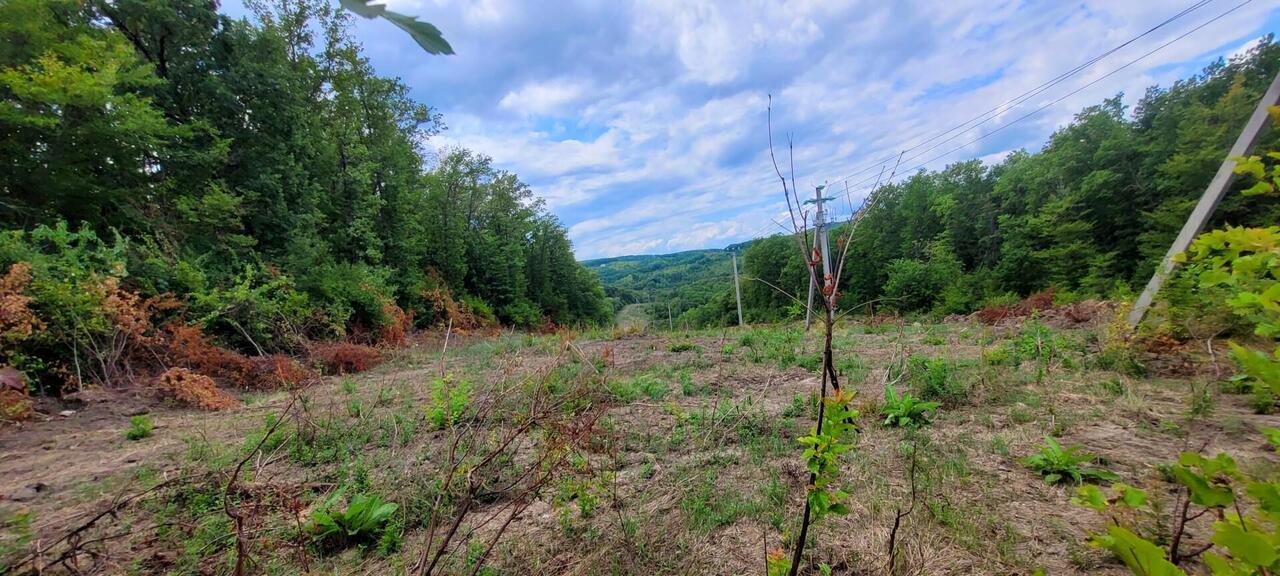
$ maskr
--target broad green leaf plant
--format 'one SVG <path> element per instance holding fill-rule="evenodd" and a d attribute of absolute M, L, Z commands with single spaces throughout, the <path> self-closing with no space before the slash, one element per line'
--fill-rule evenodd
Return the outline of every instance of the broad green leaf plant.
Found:
<path fill-rule="evenodd" d="M 1045 436 L 1045 444 L 1038 453 L 1032 454 L 1023 459 L 1023 463 L 1041 475 L 1046 483 L 1053 484 L 1069 482 L 1075 484 L 1098 481 L 1114 481 L 1120 479 L 1115 473 L 1091 466 L 1098 458 L 1094 455 L 1083 451 L 1082 447 L 1073 445 L 1065 448 L 1052 438 Z"/>
<path fill-rule="evenodd" d="M 1104 532 L 1091 535 L 1091 544 L 1110 551 L 1137 576 L 1183 576 L 1187 573 L 1177 563 L 1202 555 L 1205 565 L 1214 576 L 1275 575 L 1280 568 L 1280 483 L 1272 479 L 1261 479 L 1242 472 L 1230 455 L 1222 454 L 1209 458 L 1194 452 L 1184 452 L 1169 470 L 1170 475 L 1185 493 L 1185 499 L 1174 520 L 1174 531 L 1166 550 L 1152 541 L 1163 539 L 1143 528 L 1145 518 L 1159 525 L 1159 511 L 1149 500 L 1147 491 L 1118 483 L 1106 491 L 1094 485 L 1081 485 L 1072 503 L 1109 515 L 1110 521 Z M 1217 518 L 1208 542 L 1190 542 L 1184 528 L 1189 521 L 1206 515 Z M 1280 441 L 1280 430 L 1271 429 L 1264 431 L 1274 447 Z"/>
<path fill-rule="evenodd" d="M 903 392 L 900 396 L 891 384 L 885 388 L 885 403 L 881 412 L 885 416 L 884 425 L 893 427 L 912 428 L 927 425 L 942 405 L 938 402 L 926 402 L 916 398 L 909 392 Z"/>

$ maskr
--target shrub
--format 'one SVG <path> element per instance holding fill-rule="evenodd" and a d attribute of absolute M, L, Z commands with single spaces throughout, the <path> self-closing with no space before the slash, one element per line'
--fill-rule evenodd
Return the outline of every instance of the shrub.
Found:
<path fill-rule="evenodd" d="M 1053 484 L 1069 481 L 1077 485 L 1087 481 L 1115 481 L 1120 479 L 1115 473 L 1102 469 L 1085 466 L 1098 460 L 1094 454 L 1082 452 L 1083 448 L 1079 446 L 1071 446 L 1064 448 L 1052 438 L 1045 436 L 1045 445 L 1038 452 L 1023 459 L 1024 464 L 1041 475 L 1046 483 Z"/>
<path fill-rule="evenodd" d="M 968 386 L 956 377 L 956 367 L 954 363 L 944 358 L 936 358 L 932 359 L 919 356 L 911 356 L 908 360 L 907 367 L 909 379 L 913 386 L 924 400 L 955 404 L 967 400 L 969 392 Z"/>
<path fill-rule="evenodd" d="M 216 336 L 222 341 L 239 350 L 294 350 L 300 347 L 294 336 L 319 315 L 306 293 L 298 290 L 293 279 L 272 268 L 247 266 L 224 286 L 193 291 L 190 295 L 190 311 L 195 318 L 195 324 L 205 332 Z M 334 335 L 342 334 L 340 328 L 329 328 Z"/>
<path fill-rule="evenodd" d="M 610 391 L 614 397 L 623 402 L 629 403 L 644 397 L 654 400 L 662 400 L 669 392 L 668 384 L 650 374 L 643 374 L 629 380 L 612 380 L 609 385 Z"/>
<path fill-rule="evenodd" d="M 324 551 L 340 550 L 355 545 L 366 545 L 383 540 L 386 531 L 399 505 L 387 502 L 377 495 L 360 494 L 352 497 L 345 509 L 338 509 L 336 505 L 342 496 L 343 490 L 339 489 L 319 506 L 313 515 L 310 529 L 313 537 Z"/>
<path fill-rule="evenodd" d="M 151 436 L 154 427 L 149 415 L 137 415 L 130 418 L 130 426 L 126 431 L 125 435 L 128 440 L 134 441 L 143 439 Z"/>
<path fill-rule="evenodd" d="M 314 381 L 319 377 L 316 373 L 289 357 L 281 354 L 274 354 L 266 356 L 251 358 L 252 374 L 249 387 L 260 390 L 272 390 L 284 388 L 294 388 Z"/>
<path fill-rule="evenodd" d="M 349 343 L 326 343 L 311 347 L 311 355 L 324 369 L 326 373 L 337 374 L 358 373 L 369 369 L 381 363 L 382 359 L 381 353 L 377 349 L 367 346 Z"/>
<path fill-rule="evenodd" d="M 942 404 L 935 402 L 924 402 L 915 398 L 908 392 L 899 395 L 893 387 L 890 385 L 885 387 L 885 403 L 880 412 L 886 417 L 883 424 L 887 426 L 910 428 L 926 425 Z"/>
<path fill-rule="evenodd" d="M 4 276 L 0 278 L 0 342 L 8 348 L 31 337 L 36 331 L 45 329 L 45 325 L 30 307 L 34 298 L 24 294 L 31 281 L 31 264 L 24 262 L 19 262 L 12 265 Z"/>
<path fill-rule="evenodd" d="M 221 379 L 227 384 L 241 388 L 250 388 L 253 378 L 254 367 L 248 359 L 241 354 L 213 345 L 199 327 L 186 324 L 172 323 L 167 327 L 168 339 L 166 348 L 170 360 L 173 364 Z"/>
<path fill-rule="evenodd" d="M 390 298 L 383 302 L 383 315 L 386 322 L 380 327 L 377 339 L 379 343 L 394 346 L 400 346 L 404 344 L 407 333 L 412 327 L 413 323 L 411 315 L 397 305 Z"/>
<path fill-rule="evenodd" d="M 237 406 L 240 402 L 228 393 L 218 388 L 211 378 L 184 368 L 176 367 L 167 370 L 157 380 L 156 387 L 161 394 L 183 405 L 208 410 L 219 410 Z"/>
<path fill-rule="evenodd" d="M 491 306 L 482 299 L 478 297 L 470 295 L 464 295 L 461 299 L 464 308 L 470 312 L 477 320 L 480 326 L 488 326 L 497 323 L 497 318 Z"/>
<path fill-rule="evenodd" d="M 465 381 L 454 382 L 451 375 L 432 381 L 429 403 L 426 408 L 426 417 L 435 429 L 441 429 L 451 426 L 464 414 L 471 400 L 471 388 L 469 383 Z"/>
<path fill-rule="evenodd" d="M 23 391 L 11 389 L 0 389 L 0 421 L 15 422 L 25 420 L 31 416 L 32 412 L 32 402 L 29 396 Z"/>
<path fill-rule="evenodd" d="M 512 303 L 503 306 L 500 311 L 500 315 L 513 325 L 528 329 L 536 327 L 542 322 L 543 318 L 542 313 L 536 305 L 525 299 L 520 299 Z"/>

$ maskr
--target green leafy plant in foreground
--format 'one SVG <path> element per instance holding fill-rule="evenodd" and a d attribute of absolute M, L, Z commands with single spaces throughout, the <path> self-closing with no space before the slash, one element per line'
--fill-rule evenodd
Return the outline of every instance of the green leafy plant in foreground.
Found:
<path fill-rule="evenodd" d="M 1053 484 L 1069 481 L 1076 484 L 1092 481 L 1114 481 L 1120 478 L 1114 473 L 1103 469 L 1087 466 L 1097 460 L 1097 456 L 1082 451 L 1082 447 L 1073 445 L 1065 448 L 1052 438 L 1045 436 L 1045 445 L 1038 452 L 1023 459 L 1022 463 L 1040 474 L 1046 483 Z"/>
<path fill-rule="evenodd" d="M 885 387 L 885 403 L 881 411 L 885 418 L 883 425 L 888 426 L 911 428 L 927 425 L 932 417 L 942 405 L 938 402 L 926 402 L 913 397 L 908 391 L 899 395 L 891 384 Z"/>
<path fill-rule="evenodd" d="M 1148 536 L 1135 519 L 1140 516 L 1158 516 L 1145 491 L 1122 484 L 1113 485 L 1110 495 L 1096 486 L 1082 485 L 1071 502 L 1108 515 L 1110 521 L 1104 532 L 1091 535 L 1090 544 L 1110 551 L 1135 574 L 1141 576 L 1186 576 L 1177 563 L 1203 555 L 1202 561 L 1214 576 L 1273 575 L 1280 569 L 1280 483 L 1274 478 L 1259 478 L 1243 473 L 1229 455 L 1223 454 L 1210 458 L 1194 452 L 1184 452 L 1169 470 L 1169 476 L 1181 487 L 1185 505 L 1176 512 L 1168 550 L 1152 542 L 1164 540 Z M 1188 521 L 1205 515 L 1217 518 L 1209 542 L 1191 542 L 1185 530 Z M 1273 447 L 1280 443 L 1280 429 L 1264 430 Z"/>
<path fill-rule="evenodd" d="M 344 490 L 339 489 L 322 503 L 313 515 L 311 529 L 312 536 L 324 549 L 331 550 L 341 549 L 354 545 L 364 545 L 383 540 L 394 514 L 398 509 L 398 504 L 387 502 L 377 495 L 359 494 L 351 498 L 345 509 L 337 509 L 337 503 L 342 497 Z"/>
<path fill-rule="evenodd" d="M 801 456 L 811 476 L 811 482 L 806 486 L 807 494 L 806 504 L 812 513 L 812 523 L 816 524 L 827 515 L 848 515 L 849 509 L 844 502 L 850 495 L 834 485 L 840 472 L 840 456 L 854 448 L 851 439 L 857 430 L 854 422 L 859 412 L 849 406 L 856 392 L 841 389 L 824 398 L 819 426 L 812 428 L 809 434 L 798 439 L 799 443 L 806 447 Z M 769 575 L 791 573 L 792 560 L 778 549 L 767 555 L 767 571 Z"/>

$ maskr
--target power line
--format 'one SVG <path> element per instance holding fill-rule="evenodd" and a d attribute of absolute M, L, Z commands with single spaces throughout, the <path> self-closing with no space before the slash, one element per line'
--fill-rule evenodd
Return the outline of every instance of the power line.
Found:
<path fill-rule="evenodd" d="M 1245 0 L 1240 3 L 1131 61 L 1086 84 L 1011 121 L 991 131 L 910 168 L 905 172 L 913 172 L 922 168 L 935 161 L 989 137 L 1058 103 L 1137 63 L 1232 13 L 1254 0 Z M 905 159 L 910 161 L 923 155 L 926 151 Z M 857 183 L 862 184 L 871 180 L 867 179 Z"/>
<path fill-rule="evenodd" d="M 1211 0 L 1200 0 L 1138 35 L 1043 83 L 989 110 L 901 151 L 900 153 L 910 152 L 957 130 L 962 131 L 929 148 L 925 153 L 934 149 L 946 142 L 954 139 L 971 129 L 986 123 L 1012 108 L 1017 106 L 1059 84 L 1105 58 L 1213 1 Z M 858 169 L 837 181 L 842 182 L 880 166 L 900 156 L 896 153 Z"/>

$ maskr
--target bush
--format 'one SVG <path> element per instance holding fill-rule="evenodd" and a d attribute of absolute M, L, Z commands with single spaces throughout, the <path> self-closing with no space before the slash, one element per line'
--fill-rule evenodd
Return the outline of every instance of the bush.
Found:
<path fill-rule="evenodd" d="M 135 441 L 143 439 L 151 436 L 154 427 L 149 415 L 137 415 L 130 418 L 130 426 L 126 431 L 125 435 L 128 440 Z"/>
<path fill-rule="evenodd" d="M 501 310 L 501 316 L 513 325 L 523 328 L 529 329 L 534 328 L 540 325 L 542 321 L 542 313 L 536 305 L 526 299 L 521 299 L 506 305 Z"/>
<path fill-rule="evenodd" d="M 310 383 L 318 379 L 318 374 L 289 357 L 281 354 L 274 354 L 266 356 L 251 358 L 252 376 L 248 387 L 259 390 L 289 389 Z"/>
<path fill-rule="evenodd" d="M 907 363 L 908 378 L 923 400 L 943 402 L 949 404 L 962 403 L 968 399 L 969 391 L 968 386 L 956 377 L 956 366 L 953 362 L 943 358 L 932 359 L 919 356 L 911 356 Z"/>
<path fill-rule="evenodd" d="M 32 413 L 32 403 L 30 398 L 25 392 L 12 389 L 0 389 L 0 421 L 15 422 L 28 419 Z"/>
<path fill-rule="evenodd" d="M 333 374 L 343 374 L 363 372 L 381 363 L 383 358 L 378 350 L 368 346 L 348 343 L 327 343 L 313 346 L 311 353 L 312 358 L 323 367 L 326 373 Z"/>
<path fill-rule="evenodd" d="M 481 326 L 489 326 L 497 323 L 497 318 L 491 306 L 482 299 L 478 297 L 470 295 L 464 295 L 461 299 L 463 307 L 473 315 Z"/>
<path fill-rule="evenodd" d="M 435 429 L 442 429 L 452 426 L 462 417 L 470 403 L 471 397 L 471 385 L 465 381 L 454 382 L 451 375 L 432 381 L 429 402 L 426 408 L 427 419 Z"/>
<path fill-rule="evenodd" d="M 297 290 L 293 279 L 275 269 L 246 267 L 231 279 L 228 285 L 191 293 L 189 309 L 202 331 L 239 350 L 254 351 L 261 349 L 268 351 L 297 350 L 302 344 L 294 340 L 294 335 L 306 333 L 317 313 L 306 293 Z M 332 328 L 332 317 L 328 317 L 331 327 L 325 335 L 342 333 L 341 328 Z"/>
<path fill-rule="evenodd" d="M 219 388 L 210 377 L 183 368 L 175 367 L 167 370 L 157 380 L 156 388 L 163 396 L 171 399 L 182 405 L 207 410 L 221 410 L 239 405 L 239 400 Z"/>

